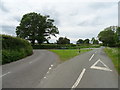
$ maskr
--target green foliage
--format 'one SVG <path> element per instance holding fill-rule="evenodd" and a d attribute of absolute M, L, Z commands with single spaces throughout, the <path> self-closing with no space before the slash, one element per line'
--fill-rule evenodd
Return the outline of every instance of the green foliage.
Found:
<path fill-rule="evenodd" d="M 93 43 L 94 44 L 99 44 L 99 41 L 98 40 L 94 40 Z"/>
<path fill-rule="evenodd" d="M 120 65 L 119 67 L 120 63 L 120 48 L 106 48 L 104 49 L 107 54 L 112 60 L 115 67 L 118 71 L 119 75 L 120 73 Z"/>
<path fill-rule="evenodd" d="M 85 44 L 89 44 L 90 39 L 89 41 L 89 39 L 85 39 L 84 42 Z"/>
<path fill-rule="evenodd" d="M 29 42 L 23 39 L 16 37 L 14 37 L 6 35 L 0 35 L 2 37 L 1 41 L 2 39 L 2 64 L 3 64 L 15 61 L 25 57 L 32 54 L 32 48 Z"/>
<path fill-rule="evenodd" d="M 119 28 L 120 27 L 115 26 L 111 26 L 107 28 L 106 28 L 98 34 L 98 37 L 101 42 L 103 42 L 103 45 L 108 46 L 119 46 L 120 45 L 119 34 L 118 36 Z"/>
<path fill-rule="evenodd" d="M 75 43 L 78 44 L 83 44 L 84 42 L 84 40 L 80 39 Z"/>
<path fill-rule="evenodd" d="M 45 41 L 49 42 L 47 41 L 50 39 L 50 35 L 56 36 L 56 34 L 59 34 L 58 28 L 54 25 L 53 24 L 54 20 L 49 18 L 49 16 L 44 16 L 40 14 L 38 14 L 34 12 L 26 14 L 22 17 L 22 19 L 19 26 L 16 27 L 16 32 L 17 36 L 28 40 L 31 41 L 31 42 L 34 46 L 36 40 L 39 44 L 40 44 L 44 42 Z"/>
<path fill-rule="evenodd" d="M 65 37 L 64 39 L 64 37 L 60 37 L 57 41 L 57 44 L 70 44 L 70 39 L 69 39 Z"/>
<path fill-rule="evenodd" d="M 92 44 L 83 44 L 79 45 L 73 44 L 42 44 L 40 45 L 33 45 L 33 48 L 36 49 L 72 49 L 85 48 L 99 48 L 101 46 L 97 44 L 90 45 Z"/>
<path fill-rule="evenodd" d="M 93 45 L 94 44 L 99 44 L 99 41 L 97 40 L 93 37 L 91 41 Z"/>
<path fill-rule="evenodd" d="M 61 61 L 65 61 L 78 55 L 89 51 L 92 49 L 81 49 L 81 52 L 79 54 L 79 50 L 75 49 L 71 49 L 73 50 L 49 50 L 59 55 L 59 56 L 61 60 Z"/>
<path fill-rule="evenodd" d="M 120 47 L 120 27 L 118 27 L 116 31 L 115 36 L 116 46 L 119 47 Z"/>

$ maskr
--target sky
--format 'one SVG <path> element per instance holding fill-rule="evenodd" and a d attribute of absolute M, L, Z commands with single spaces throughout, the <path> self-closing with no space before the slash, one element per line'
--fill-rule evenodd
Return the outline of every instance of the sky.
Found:
<path fill-rule="evenodd" d="M 86 39 L 86 38 L 90 39 L 93 37 L 95 37 L 96 38 L 100 31 L 104 30 L 104 28 L 111 26 L 117 26 L 118 24 L 118 1 L 120 0 L 1 0 L 0 3 L 0 23 L 1 29 L 0 33 L 2 34 L 6 34 L 14 36 L 16 36 L 15 30 L 16 32 L 16 26 L 18 26 L 23 15 L 28 13 L 33 12 L 39 13 L 43 15 L 50 15 L 50 19 L 51 18 L 55 20 L 54 24 L 57 26 L 60 33 L 58 34 L 56 39 L 56 37 L 52 37 L 50 41 L 51 42 L 56 42 L 56 40 L 60 37 L 66 37 L 70 39 L 71 41 L 71 43 L 77 43 L 75 42 L 79 39 Z"/>

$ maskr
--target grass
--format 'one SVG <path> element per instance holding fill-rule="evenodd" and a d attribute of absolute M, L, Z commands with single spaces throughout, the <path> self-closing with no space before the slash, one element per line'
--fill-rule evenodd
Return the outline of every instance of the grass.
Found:
<path fill-rule="evenodd" d="M 120 61 L 120 56 L 118 52 L 120 51 L 120 47 L 119 49 L 117 48 L 107 48 L 109 47 L 105 48 L 104 50 L 109 57 L 111 58 L 113 63 L 119 74 L 120 74 L 120 67 L 119 66 L 120 62 L 119 59 Z"/>
<path fill-rule="evenodd" d="M 72 50 L 68 49 L 70 50 L 66 49 L 60 49 L 62 50 L 58 49 L 60 50 L 48 50 L 51 51 L 57 54 L 58 56 L 59 54 L 59 56 L 61 60 L 61 61 L 65 61 L 70 59 L 78 55 L 89 51 L 92 49 L 81 49 L 80 53 L 79 54 L 79 50 L 77 49 L 70 49 Z"/>

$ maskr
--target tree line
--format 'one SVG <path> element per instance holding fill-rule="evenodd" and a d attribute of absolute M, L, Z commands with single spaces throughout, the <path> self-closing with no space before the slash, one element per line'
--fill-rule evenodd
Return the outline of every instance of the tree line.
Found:
<path fill-rule="evenodd" d="M 76 42 L 76 44 L 99 44 L 99 41 L 93 37 L 90 41 L 90 39 L 84 39 L 86 40 L 80 39 L 79 38 Z M 70 39 L 69 39 L 66 37 L 60 37 L 57 41 L 56 43 L 59 44 L 70 44 Z"/>
<path fill-rule="evenodd" d="M 17 37 L 19 37 L 30 41 L 33 46 L 36 42 L 36 40 L 38 44 L 41 44 L 45 42 L 49 43 L 49 41 L 51 38 L 51 36 L 55 36 L 55 38 L 58 33 L 59 35 L 59 31 L 58 29 L 54 24 L 54 20 L 50 18 L 51 17 L 47 15 L 43 15 L 33 12 L 32 13 L 28 13 L 24 15 L 23 16 L 20 22 L 19 26 L 16 27 L 16 31 Z M 101 41 L 104 46 L 119 46 L 120 44 L 120 27 L 116 26 L 112 26 L 108 27 L 101 31 L 98 35 L 98 40 L 93 37 L 92 40 L 87 39 L 83 40 L 84 39 L 78 39 L 76 42 L 76 44 L 89 44 L 91 42 L 93 44 L 99 44 L 99 41 Z M 69 39 L 66 37 L 61 37 L 55 42 L 58 44 L 70 44 L 70 39 Z"/>

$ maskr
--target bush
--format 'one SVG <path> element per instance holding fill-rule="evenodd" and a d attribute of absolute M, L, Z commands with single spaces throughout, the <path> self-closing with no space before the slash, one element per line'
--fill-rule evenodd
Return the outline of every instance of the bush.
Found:
<path fill-rule="evenodd" d="M 81 44 L 82 45 L 70 44 L 45 44 L 37 45 L 37 44 L 32 47 L 35 49 L 72 49 L 85 48 L 99 48 L 101 46 L 99 45 L 89 45 L 85 44 L 87 45 Z"/>
<path fill-rule="evenodd" d="M 0 35 L 1 39 L 0 40 L 2 40 L 2 64 L 9 63 L 23 58 L 27 56 L 32 54 L 33 53 L 32 50 L 31 44 L 26 40 L 16 37 L 14 37 L 6 35 Z"/>

